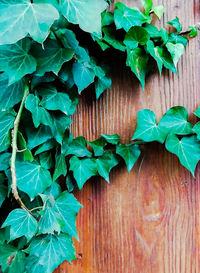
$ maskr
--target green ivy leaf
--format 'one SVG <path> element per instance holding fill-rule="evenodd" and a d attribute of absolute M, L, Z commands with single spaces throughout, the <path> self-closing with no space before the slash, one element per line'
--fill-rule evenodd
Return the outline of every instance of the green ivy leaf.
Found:
<path fill-rule="evenodd" d="M 71 236 L 73 236 L 77 239 L 78 239 L 77 232 L 75 224 L 77 214 L 79 210 L 82 206 L 75 198 L 74 196 L 66 191 L 65 191 L 59 195 L 55 200 L 51 194 L 49 197 L 45 196 L 44 198 L 46 199 L 44 204 L 45 204 L 42 212 L 41 213 L 41 218 L 39 222 L 39 233 L 54 233 L 54 231 L 60 233 L 61 230 Z"/>
<path fill-rule="evenodd" d="M 152 9 L 153 11 L 160 20 L 161 18 L 162 17 L 164 12 L 164 8 L 163 5 L 158 5 L 160 6 L 153 6 Z"/>
<path fill-rule="evenodd" d="M 200 105 L 194 113 L 199 119 L 200 117 Z"/>
<path fill-rule="evenodd" d="M 0 76 L 0 90 L 1 88 L 0 97 L 0 109 L 3 110 L 8 110 L 21 101 L 23 96 L 24 86 L 23 81 L 21 80 L 11 85 L 8 84 L 8 77 L 5 73 L 1 73 Z"/>
<path fill-rule="evenodd" d="M 167 138 L 165 146 L 168 151 L 174 154 L 176 154 L 180 161 L 182 165 L 188 169 L 193 175 L 194 177 L 194 172 L 197 164 L 200 159 L 200 142 L 198 141 L 196 136 L 184 137 L 183 137 L 180 141 L 176 135 L 169 135 Z"/>
<path fill-rule="evenodd" d="M 100 176 L 102 176 L 109 184 L 109 174 L 112 168 L 116 166 L 119 162 L 119 158 L 115 154 L 108 151 L 106 152 L 105 152 L 103 156 L 97 158 L 96 161 L 97 169 Z"/>
<path fill-rule="evenodd" d="M 179 44 L 179 43 L 185 46 L 184 47 L 187 45 L 188 41 L 188 40 L 187 38 L 176 33 L 170 33 L 168 37 L 168 41 L 167 41 L 168 43 Z"/>
<path fill-rule="evenodd" d="M 120 136 L 117 134 L 109 135 L 101 134 L 102 137 L 109 143 L 115 145 L 117 145 L 120 140 Z"/>
<path fill-rule="evenodd" d="M 113 13 L 107 11 L 103 11 L 105 12 L 102 12 L 101 17 L 102 21 L 101 22 L 101 26 L 104 27 L 110 25 L 114 23 L 114 17 Z"/>
<path fill-rule="evenodd" d="M 45 41 L 44 46 L 38 45 L 40 44 L 35 44 L 32 48 L 32 53 L 35 58 L 37 58 L 37 70 L 36 74 L 41 76 L 48 72 L 52 71 L 53 72 L 57 75 L 61 68 L 64 63 L 67 62 L 73 58 L 74 52 L 71 48 L 62 48 L 57 41 L 51 39 L 47 39 L 49 40 Z"/>
<path fill-rule="evenodd" d="M 26 162 L 22 162 L 16 161 L 16 165 L 17 185 L 20 190 L 28 194 L 31 199 L 34 199 L 39 193 L 43 193 L 46 188 L 49 187 L 52 182 L 50 172 L 40 166 L 36 161 L 32 162 L 24 161 Z"/>
<path fill-rule="evenodd" d="M 96 99 L 99 99 L 100 95 L 107 89 L 110 89 L 111 87 L 112 81 L 110 77 L 106 76 L 105 77 L 99 78 L 98 77 L 96 81 L 95 79 L 95 85 Z"/>
<path fill-rule="evenodd" d="M 22 78 L 27 74 L 31 74 L 32 73 L 36 70 L 36 66 L 37 64 L 35 58 L 29 54 L 30 47 L 31 45 L 31 41 L 27 38 L 22 40 L 21 40 L 15 44 L 11 45 L 0 45 L 0 71 L 5 71 L 7 74 L 9 78 L 9 85 L 14 83 L 21 79 Z"/>
<path fill-rule="evenodd" d="M 27 160 L 31 162 L 35 159 L 34 158 L 31 151 L 27 148 L 27 145 L 26 141 L 23 136 L 22 133 L 18 131 L 17 139 L 18 143 L 18 149 L 22 152 L 20 153 L 24 156 L 22 157 L 25 162 Z"/>
<path fill-rule="evenodd" d="M 79 94 L 92 83 L 94 82 L 94 80 L 95 74 L 90 64 L 86 62 L 75 62 L 72 67 L 72 72 L 74 81 L 78 88 L 78 90 Z"/>
<path fill-rule="evenodd" d="M 166 48 L 157 47 L 157 53 L 158 53 L 160 57 L 163 62 L 163 64 L 165 67 L 166 68 L 170 70 L 174 73 L 177 74 L 177 72 L 174 64 L 173 57 L 172 59 L 171 55 L 167 49 L 166 51 Z"/>
<path fill-rule="evenodd" d="M 150 13 L 149 12 L 153 7 L 153 1 L 151 0 L 141 0 L 141 2 L 143 6 L 146 13 Z"/>
<path fill-rule="evenodd" d="M 115 7 L 118 8 L 114 10 L 114 21 L 116 25 L 116 28 L 119 29 L 123 28 L 127 33 L 131 27 L 136 26 L 140 26 L 145 23 L 149 22 L 149 23 L 151 22 L 151 18 L 148 16 L 144 14 L 137 9 L 132 9 L 125 6 L 126 5 L 120 2 L 115 3 Z"/>
<path fill-rule="evenodd" d="M 24 262 L 26 258 L 24 253 L 13 246 L 12 245 L 4 244 L 2 245 L 0 245 L 0 260 L 1 268 L 3 272 L 16 273 L 14 272 L 23 273 L 25 272 L 25 262 Z"/>
<path fill-rule="evenodd" d="M 65 152 L 65 156 L 70 155 L 74 155 L 78 157 L 84 157 L 86 156 L 91 157 L 92 154 L 88 150 L 86 146 L 86 141 L 84 137 L 80 136 L 81 137 L 78 137 L 72 140 L 72 141 L 68 147 L 67 147 Z"/>
<path fill-rule="evenodd" d="M 52 127 L 51 125 L 52 134 L 58 143 L 62 144 L 63 139 L 64 135 L 65 132 L 68 127 L 71 123 L 71 121 L 70 117 L 65 115 L 66 114 L 60 113 L 53 113 L 51 114 L 52 120 Z"/>
<path fill-rule="evenodd" d="M 26 128 L 26 132 L 28 140 L 27 145 L 28 149 L 30 149 L 30 150 L 42 144 L 51 139 L 52 139 L 52 133 L 50 127 L 42 125 L 38 129 L 32 128 L 30 127 Z"/>
<path fill-rule="evenodd" d="M 41 145 L 40 146 L 36 151 L 35 154 L 36 155 L 40 154 L 46 151 L 48 151 L 52 149 L 57 146 L 57 144 L 55 140 L 53 139 L 49 139 L 51 140 L 48 140 Z"/>
<path fill-rule="evenodd" d="M 198 124 L 197 122 L 193 128 L 193 133 L 194 131 L 197 135 L 197 139 L 200 140 L 200 122 L 198 122 Z"/>
<path fill-rule="evenodd" d="M 148 41 L 150 38 L 150 36 L 147 30 L 145 30 L 145 28 L 138 26 L 134 26 L 136 27 L 131 28 L 127 33 L 125 37 L 124 44 L 130 48 L 130 49 L 134 49 L 134 48 L 138 47 L 138 44 L 143 45 L 145 45 Z"/>
<path fill-rule="evenodd" d="M 33 95 L 34 94 L 30 94 L 27 98 L 25 104 L 26 109 L 30 111 L 32 114 L 33 122 L 35 127 L 38 128 L 40 124 L 46 125 L 51 127 L 52 125 L 52 121 L 51 116 L 47 110 L 40 106 L 39 107 L 40 101 L 38 97 Z"/>
<path fill-rule="evenodd" d="M 172 57 L 175 67 L 176 67 L 177 64 L 181 56 L 183 55 L 184 51 L 184 45 L 180 43 L 175 44 L 171 43 L 168 42 L 166 45 L 166 46 Z"/>
<path fill-rule="evenodd" d="M 154 58 L 157 63 L 158 68 L 161 75 L 163 65 L 163 61 L 158 51 L 159 51 L 159 47 L 155 47 L 155 46 L 152 40 L 150 40 L 147 42 L 147 46 L 146 48 L 150 55 Z"/>
<path fill-rule="evenodd" d="M 10 226 L 10 239 L 13 240 L 22 236 L 24 236 L 26 237 L 28 241 L 36 234 L 38 226 L 36 219 L 23 209 L 15 209 L 9 214 L 2 226 L 3 228 L 7 226 Z"/>
<path fill-rule="evenodd" d="M 51 169 L 53 165 L 53 161 L 51 153 L 47 152 L 43 152 L 45 153 L 41 153 L 39 156 L 40 161 L 40 165 L 44 168 L 48 170 L 49 169 Z"/>
<path fill-rule="evenodd" d="M 70 159 L 69 164 L 70 162 L 70 170 L 73 171 L 73 175 L 77 183 L 79 190 L 81 190 L 86 181 L 93 176 L 97 175 L 97 170 L 96 161 L 93 159 L 88 158 L 80 160 L 78 157 L 74 156 Z"/>
<path fill-rule="evenodd" d="M 39 273 L 37 272 L 51 273 L 65 260 L 69 261 L 70 262 L 75 259 L 75 251 L 73 246 L 73 242 L 70 236 L 69 235 L 60 233 L 62 234 L 56 235 L 38 236 L 32 240 L 30 245 L 28 249 L 26 250 L 29 254 L 30 252 L 30 257 L 33 259 L 29 259 L 29 263 L 27 264 L 27 268 L 31 270 L 30 273 Z M 32 267 L 36 265 L 37 264 L 41 266 L 36 267 L 34 271 L 32 271 Z M 39 269 L 41 271 L 36 271 Z M 37 257 L 34 259 L 32 258 Z"/>
<path fill-rule="evenodd" d="M 147 54 L 140 48 L 136 48 L 134 49 L 128 49 L 127 52 L 127 60 L 126 62 L 127 66 L 130 66 L 131 70 L 137 77 L 141 83 L 143 90 L 145 86 L 145 78 L 146 74 L 149 70 L 148 64 L 149 58 Z"/>
<path fill-rule="evenodd" d="M 182 30 L 182 26 L 181 25 L 178 17 L 174 18 L 176 19 L 167 22 L 167 24 L 169 24 L 174 28 L 178 31 L 176 32 L 180 32 Z"/>
<path fill-rule="evenodd" d="M 61 193 L 62 192 L 61 189 L 60 185 L 56 182 L 53 182 L 50 187 L 49 187 L 45 190 L 44 195 L 49 195 L 47 196 L 52 195 L 54 198 L 55 200 Z"/>
<path fill-rule="evenodd" d="M 198 30 L 196 26 L 189 26 L 190 31 L 189 36 L 189 37 L 193 38 L 197 36 L 198 34 Z"/>
<path fill-rule="evenodd" d="M 114 48 L 116 49 L 124 52 L 126 49 L 126 48 L 121 41 L 120 41 L 115 37 L 115 33 L 112 27 L 104 27 L 103 30 L 104 35 L 103 37 L 103 41 L 104 41 L 110 45 Z"/>
<path fill-rule="evenodd" d="M 14 123 L 15 117 L 14 111 L 1 111 L 0 114 L 0 152 L 2 152 L 6 150 L 10 145 L 10 138 L 11 138 L 10 134 L 10 130 L 14 127 Z"/>
<path fill-rule="evenodd" d="M 42 100 L 40 104 L 40 105 L 49 110 L 59 110 L 65 114 L 68 115 L 72 115 L 74 112 L 75 108 L 73 103 L 68 94 L 61 92 L 57 92 L 56 88 L 52 86 L 45 86 L 47 87 L 38 89 L 39 95 L 42 96 Z"/>
<path fill-rule="evenodd" d="M 90 145 L 88 146 L 91 146 L 94 152 L 95 157 L 96 156 L 100 156 L 104 154 L 104 148 L 106 145 L 107 144 L 105 139 L 102 137 L 99 138 L 93 141 L 88 141 L 86 142 Z"/>
<path fill-rule="evenodd" d="M 25 37 L 29 33 L 32 38 L 37 42 L 42 43 L 47 37 L 49 33 L 49 30 L 54 21 L 59 18 L 59 14 L 57 10 L 53 6 L 49 4 L 33 4 L 29 1 L 25 0 L 15 0 L 11 1 L 5 0 L 0 3 L 0 23 L 1 29 L 0 40 L 0 44 L 12 44 Z"/>
<path fill-rule="evenodd" d="M 55 159 L 55 168 L 53 176 L 53 181 L 56 181 L 61 175 L 66 176 L 67 172 L 67 167 L 65 159 L 65 156 L 63 154 L 57 153 L 56 152 Z"/>
<path fill-rule="evenodd" d="M 8 169 L 10 167 L 10 163 L 11 153 L 9 153 L 3 152 L 5 153 L 1 153 L 0 156 L 0 171 L 4 171 Z M 1 175 L 0 177 L 0 183 L 1 181 Z"/>
<path fill-rule="evenodd" d="M 138 145 L 133 143 L 134 144 L 130 144 L 124 145 L 126 144 L 120 144 L 117 146 L 116 153 L 121 156 L 124 160 L 127 166 L 127 169 L 129 173 L 133 167 L 135 163 L 138 159 L 141 153 L 141 152 Z"/>
<path fill-rule="evenodd" d="M 145 109 L 138 112 L 137 121 L 137 127 L 133 137 L 132 140 L 139 139 L 144 141 L 147 142 L 157 141 L 163 143 L 166 137 L 166 133 L 162 131 L 158 125 L 157 124 L 157 120 L 155 115 L 151 110 Z"/>
<path fill-rule="evenodd" d="M 92 33 L 96 33 L 97 35 L 101 35 L 101 13 L 106 9 L 108 5 L 107 4 L 104 0 L 72 0 L 70 1 L 66 0 L 62 0 L 60 1 L 61 11 L 62 13 L 70 23 L 77 24 L 79 24 L 80 28 L 87 32 Z"/>
<path fill-rule="evenodd" d="M 192 124 L 187 121 L 188 117 L 188 112 L 185 108 L 180 106 L 177 106 L 170 109 L 164 114 L 159 123 L 158 126 L 161 130 L 167 134 L 173 134 L 184 135 L 191 134 L 192 132 Z"/>
<path fill-rule="evenodd" d="M 0 173 L 0 208 L 5 199 L 7 195 L 7 191 L 8 191 L 6 186 L 3 184 L 5 177 L 3 173 Z"/>

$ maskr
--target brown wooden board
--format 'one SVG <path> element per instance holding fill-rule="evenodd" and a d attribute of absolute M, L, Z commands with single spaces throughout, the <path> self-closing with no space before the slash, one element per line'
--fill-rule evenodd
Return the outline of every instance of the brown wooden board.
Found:
<path fill-rule="evenodd" d="M 200 165 L 198 165 L 195 178 L 185 169 L 181 166 L 177 158 L 166 151 L 162 145 L 154 143 L 144 147 L 141 158 L 128 175 L 125 165 L 115 168 L 111 173 L 109 186 L 103 179 L 97 178 L 92 179 L 86 183 L 82 191 L 74 193 L 83 206 L 78 216 L 77 225 L 80 242 L 75 241 L 77 260 L 72 265 L 64 263 L 54 272 L 80 273 L 200 273 Z M 178 76 L 166 71 L 160 77 L 157 71 L 148 77 L 145 91 L 143 91 L 135 77 L 122 65 L 113 64 L 112 78 L 113 82 L 112 89 L 105 92 L 96 103 L 92 90 L 85 91 L 73 119 L 72 132 L 74 136 L 84 135 L 88 140 L 95 140 L 101 133 L 110 134 L 118 133 L 122 138 L 123 143 L 129 143 L 136 126 L 137 111 L 146 108 L 153 110 L 159 119 L 171 106 L 182 105 L 188 109 L 191 121 L 196 121 L 192 118 L 192 113 L 200 103 L 200 38 L 195 38 L 189 42 L 184 55 L 178 65 Z M 184 29 L 200 21 L 199 0 L 153 0 L 157 4 L 163 4 L 165 8 L 165 15 L 160 24 L 178 16 L 183 24 Z M 131 7 L 139 4 L 139 0 L 121 1 Z"/>

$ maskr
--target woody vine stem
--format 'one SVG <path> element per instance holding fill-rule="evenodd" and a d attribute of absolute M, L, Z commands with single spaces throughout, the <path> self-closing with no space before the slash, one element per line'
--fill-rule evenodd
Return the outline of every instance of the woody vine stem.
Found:
<path fill-rule="evenodd" d="M 27 208 L 21 199 L 18 192 L 17 185 L 16 166 L 16 156 L 18 151 L 17 142 L 17 138 L 19 125 L 22 113 L 24 106 L 25 101 L 29 93 L 29 88 L 28 84 L 25 84 L 24 91 L 23 99 L 22 99 L 19 110 L 17 114 L 16 118 L 14 122 L 14 127 L 12 131 L 12 146 L 11 165 L 11 171 L 12 183 L 11 185 L 12 193 L 14 197 L 20 206 L 21 208 L 25 210 L 35 218 L 36 218 L 34 214 Z"/>

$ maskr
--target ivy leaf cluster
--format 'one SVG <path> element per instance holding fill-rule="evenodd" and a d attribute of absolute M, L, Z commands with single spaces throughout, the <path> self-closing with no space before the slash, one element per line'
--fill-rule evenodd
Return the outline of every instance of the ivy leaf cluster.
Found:
<path fill-rule="evenodd" d="M 200 121 L 193 125 L 189 123 L 187 110 L 182 107 L 174 107 L 165 114 L 158 124 L 154 113 L 146 109 L 138 113 L 137 127 L 130 144 L 120 143 L 120 136 L 102 134 L 97 140 L 87 141 L 82 135 L 74 138 L 70 132 L 71 117 L 75 112 L 81 95 L 89 86 L 94 88 L 97 100 L 105 90 L 111 87 L 110 69 L 105 50 L 111 55 L 115 51 L 122 54 L 127 65 L 140 81 L 144 89 L 146 74 L 153 69 L 152 61 L 156 62 L 161 74 L 163 67 L 176 73 L 176 66 L 188 42 L 187 33 L 191 37 L 197 36 L 197 28 L 193 26 L 189 27 L 189 31 L 183 33 L 178 17 L 168 23 L 174 28 L 169 33 L 165 28 L 158 29 L 152 25 L 152 12 L 160 19 L 164 11 L 163 6 L 155 6 L 151 0 L 142 0 L 144 8 L 143 12 L 136 8 L 132 9 L 120 2 L 114 4 L 113 12 L 106 10 L 112 1 L 98 0 L 32 0 L 0 0 L 0 7 L 0 110 L 0 208 L 1 214 L 0 243 L 0 267 L 3 272 L 34 273 L 50 273 L 65 260 L 71 262 L 76 258 L 73 240 L 78 238 L 75 222 L 78 213 L 82 206 L 76 199 L 72 193 L 76 188 L 80 190 L 91 177 L 100 176 L 109 183 L 109 175 L 112 169 L 122 162 L 126 164 L 129 173 L 141 155 L 141 146 L 148 142 L 157 141 L 164 144 L 167 150 L 177 155 L 181 163 L 194 175 L 195 168 L 200 158 Z M 200 119 L 200 108 L 194 114 Z"/>

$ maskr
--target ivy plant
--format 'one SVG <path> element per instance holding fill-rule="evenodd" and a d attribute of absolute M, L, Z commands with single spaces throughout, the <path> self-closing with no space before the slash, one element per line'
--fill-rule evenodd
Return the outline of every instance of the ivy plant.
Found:
<path fill-rule="evenodd" d="M 188 42 L 188 37 L 195 37 L 197 33 L 197 26 L 191 26 L 188 31 L 183 31 L 178 17 L 166 23 L 172 26 L 170 32 L 163 28 L 159 29 L 152 24 L 153 13 L 160 19 L 164 11 L 163 6 L 155 6 L 151 0 L 142 0 L 144 11 L 128 7 L 119 1 L 112 6 L 113 13 L 107 10 L 108 5 L 112 5 L 111 1 L 99 0 L 31 0 L 0 0 L 0 107 L 0 216 L 1 225 L 0 232 L 0 265 L 3 273 L 50 273 L 65 260 L 71 262 L 76 259 L 73 238 L 78 239 L 75 221 L 81 206 L 72 193 L 77 187 L 80 191 L 87 180 L 94 176 L 102 176 L 109 184 L 109 172 L 124 160 L 129 173 L 140 156 L 140 146 L 155 141 L 164 144 L 167 150 L 177 156 L 182 164 L 194 175 L 196 166 L 200 158 L 200 121 L 193 126 L 188 120 L 188 111 L 183 107 L 178 106 L 170 109 L 157 124 L 155 113 L 147 109 L 138 112 L 137 127 L 130 144 L 120 143 L 120 138 L 117 134 L 111 135 L 102 134 L 99 138 L 93 141 L 87 141 L 82 135 L 74 138 L 70 132 L 71 117 L 74 113 L 81 94 L 89 86 L 93 86 L 97 100 L 105 90 L 111 87 L 110 68 L 111 62 L 107 56 L 115 57 L 119 54 L 144 88 L 146 75 L 153 70 L 156 64 L 161 74 L 163 67 L 177 73 L 176 66 Z M 200 107 L 194 113 L 200 119 Z"/>

